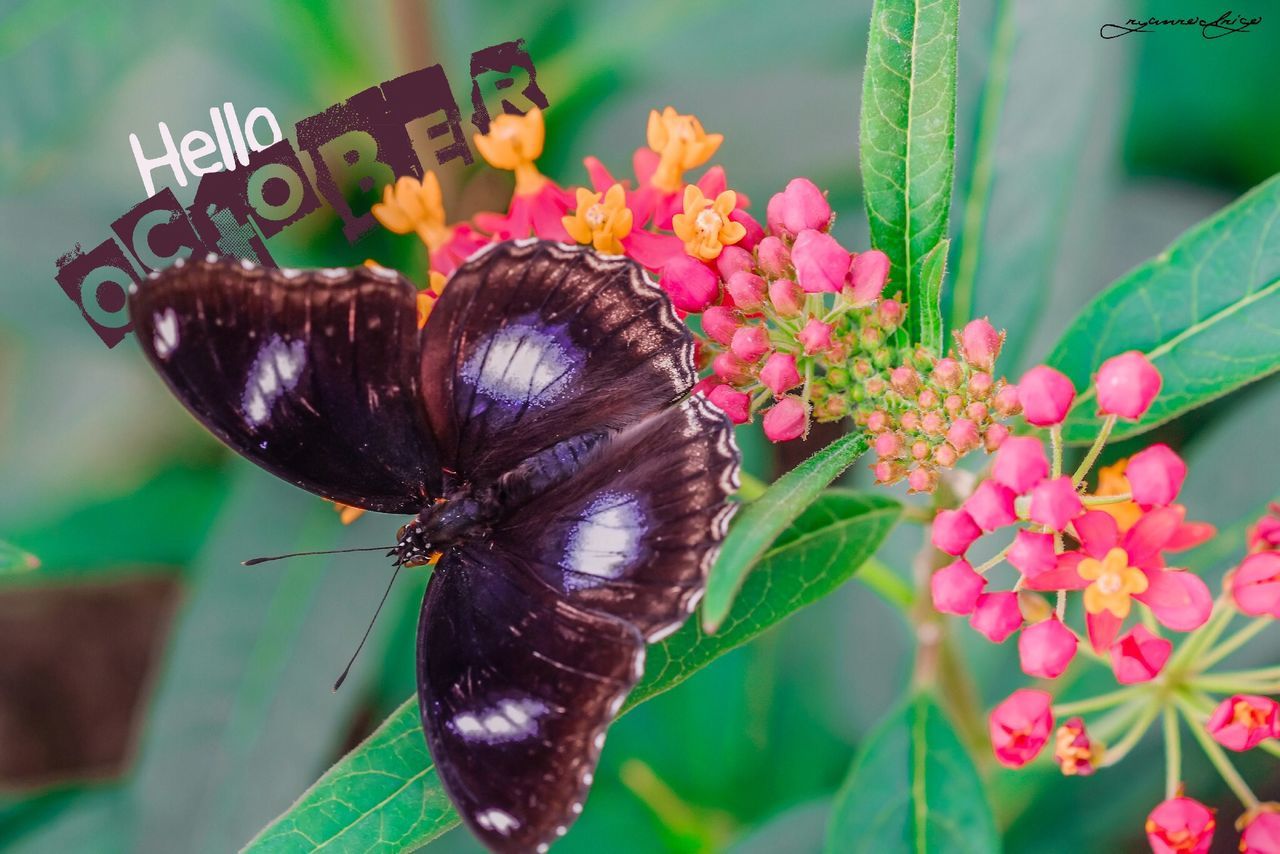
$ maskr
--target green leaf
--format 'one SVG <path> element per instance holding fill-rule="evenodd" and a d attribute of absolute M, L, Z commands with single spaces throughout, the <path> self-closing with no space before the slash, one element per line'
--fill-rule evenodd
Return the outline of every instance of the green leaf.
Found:
<path fill-rule="evenodd" d="M 943 239 L 925 257 L 922 263 L 920 298 L 926 309 L 921 320 L 920 343 L 933 352 L 943 352 L 943 323 L 940 305 L 940 298 L 950 244 L 949 240 Z"/>
<path fill-rule="evenodd" d="M 40 560 L 33 555 L 7 542 L 0 540 L 0 574 L 28 572 L 40 567 Z"/>
<path fill-rule="evenodd" d="M 956 83 L 957 4 L 954 0 L 876 0 L 873 8 L 862 99 L 860 141 L 861 170 L 872 245 L 888 254 L 891 262 L 891 281 L 905 285 L 907 308 L 906 328 L 913 341 L 922 342 L 927 329 L 942 325 L 936 297 L 931 300 L 924 287 L 924 257 L 946 238 L 954 165 Z"/>
<path fill-rule="evenodd" d="M 895 712 L 868 737 L 835 801 L 824 850 L 829 854 L 939 851 L 987 854 L 1001 850 L 994 821 L 979 775 L 955 731 L 936 702 L 920 693 Z"/>
<path fill-rule="evenodd" d="M 832 490 L 813 503 L 775 543 L 745 584 L 721 633 L 708 637 L 693 620 L 668 639 L 648 648 L 646 676 L 629 697 L 625 710 L 677 685 L 714 659 L 747 642 L 798 609 L 821 598 L 849 579 L 886 537 L 902 510 L 892 498 Z M 334 850 L 409 849 L 425 844 L 459 823 L 445 795 L 422 736 L 416 699 L 410 698 L 373 734 L 327 772 L 283 815 L 260 833 L 244 850 L 256 854 L 311 851 L 337 841 Z"/>
<path fill-rule="evenodd" d="M 1098 296 L 1077 316 L 1049 357 L 1048 363 L 1067 374 L 1083 392 L 1077 399 L 1063 433 L 1069 442 L 1088 443 L 1100 425 L 1091 378 L 1103 361 L 1124 351 L 1137 350 L 1146 354 L 1163 374 L 1164 386 L 1148 413 L 1137 423 L 1119 422 L 1113 439 L 1140 433 L 1280 369 L 1280 192 L 1279 175 L 1257 187 L 1213 217 L 1190 229 L 1159 255 L 1130 272 Z"/>
<path fill-rule="evenodd" d="M 728 614 L 734 598 L 748 573 L 762 554 L 821 492 L 858 458 L 870 444 L 865 434 L 848 434 L 820 450 L 778 480 L 759 498 L 739 513 L 709 574 L 702 612 L 703 623 L 708 631 L 715 631 Z"/>

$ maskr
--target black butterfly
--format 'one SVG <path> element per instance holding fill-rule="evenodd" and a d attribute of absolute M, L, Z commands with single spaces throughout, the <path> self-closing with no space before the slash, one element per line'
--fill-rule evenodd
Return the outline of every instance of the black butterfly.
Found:
<path fill-rule="evenodd" d="M 226 444 L 267 470 L 323 497 L 368 510 L 416 516 L 397 534 L 396 562 L 413 565 L 440 554 L 422 606 L 417 647 L 419 701 L 426 738 L 445 787 L 467 824 L 486 845 L 498 851 L 545 850 L 580 814 L 607 728 L 642 672 L 645 646 L 677 629 L 695 607 L 731 514 L 739 457 L 728 418 L 690 390 L 696 379 L 692 339 L 667 298 L 634 262 L 580 247 L 530 240 L 491 246 L 458 268 L 421 332 L 416 323 L 416 289 L 398 273 L 380 268 L 274 270 L 231 259 L 177 262 L 133 291 L 128 302 L 138 338 L 153 365 L 182 402 Z"/>

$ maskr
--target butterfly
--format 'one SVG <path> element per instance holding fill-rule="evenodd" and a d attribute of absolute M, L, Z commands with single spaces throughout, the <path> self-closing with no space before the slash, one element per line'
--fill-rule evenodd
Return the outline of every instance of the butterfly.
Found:
<path fill-rule="evenodd" d="M 732 512 L 740 458 L 728 418 L 691 389 L 697 379 L 692 338 L 661 290 L 633 260 L 533 239 L 489 245 L 459 267 L 419 330 L 415 287 L 397 272 L 377 267 L 304 270 L 268 269 L 237 259 L 188 259 L 149 276 L 128 298 L 135 331 L 147 358 L 182 403 L 224 443 L 271 473 L 324 498 L 366 510 L 409 515 L 393 550 L 397 566 L 435 562 L 422 605 L 416 646 L 418 697 L 427 744 L 447 793 L 474 834 L 494 851 L 545 851 L 581 813 L 608 727 L 643 672 L 645 647 L 678 629 L 697 605 Z"/>

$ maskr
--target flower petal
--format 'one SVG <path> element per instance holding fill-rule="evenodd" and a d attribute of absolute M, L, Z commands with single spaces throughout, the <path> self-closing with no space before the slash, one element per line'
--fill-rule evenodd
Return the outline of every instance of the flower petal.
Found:
<path fill-rule="evenodd" d="M 1123 547 L 1129 556 L 1131 565 L 1141 567 L 1150 562 L 1174 537 L 1182 523 L 1185 511 L 1181 506 L 1169 506 L 1148 511 L 1124 536 Z"/>
<path fill-rule="evenodd" d="M 1086 554 L 1098 560 L 1103 559 L 1109 551 L 1117 545 L 1119 540 L 1119 530 L 1115 519 L 1110 514 L 1097 510 L 1091 510 L 1073 520 L 1072 524 Z"/>
<path fill-rule="evenodd" d="M 1186 570 L 1170 569 L 1145 570 L 1149 583 L 1146 591 L 1133 597 L 1149 607 L 1160 622 L 1167 627 L 1176 631 L 1191 631 L 1206 623 L 1212 608 L 1212 595 L 1204 581 L 1197 575 Z"/>
<path fill-rule="evenodd" d="M 1047 591 L 1084 589 L 1090 583 L 1079 575 L 1077 568 L 1080 562 L 1085 556 L 1079 552 L 1066 552 L 1059 555 L 1056 567 L 1034 577 L 1026 577 L 1023 585 L 1029 589 Z"/>
<path fill-rule="evenodd" d="M 1103 610 L 1096 614 L 1090 613 L 1086 614 L 1086 620 L 1090 642 L 1095 652 L 1102 654 L 1108 649 L 1116 637 L 1123 622 L 1122 618 L 1117 617 L 1108 610 Z"/>

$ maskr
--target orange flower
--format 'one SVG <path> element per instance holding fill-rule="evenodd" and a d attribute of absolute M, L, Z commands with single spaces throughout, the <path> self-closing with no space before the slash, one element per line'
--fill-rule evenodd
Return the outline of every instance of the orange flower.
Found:
<path fill-rule="evenodd" d="M 698 185 L 688 185 L 685 190 L 683 202 L 684 212 L 673 217 L 672 226 L 674 233 L 684 242 L 687 254 L 707 261 L 714 260 L 719 256 L 724 246 L 736 243 L 746 235 L 746 227 L 730 219 L 737 202 L 736 192 L 729 190 L 722 191 L 713 201 L 706 198 Z"/>
<path fill-rule="evenodd" d="M 647 129 L 647 142 L 650 149 L 658 153 L 660 157 L 657 168 L 651 179 L 651 183 L 662 191 L 670 193 L 678 192 L 683 183 L 683 172 L 701 165 L 710 159 L 723 141 L 723 134 L 707 134 L 696 117 L 692 115 L 678 114 L 673 107 L 667 106 L 660 115 L 657 111 L 650 111 Z"/>
<path fill-rule="evenodd" d="M 589 244 L 602 253 L 623 254 L 621 239 L 630 234 L 633 226 L 633 214 L 626 206 L 625 191 L 621 184 L 615 183 L 605 193 L 593 192 L 582 187 L 576 191 L 577 207 L 575 214 L 563 216 L 562 222 L 569 235 L 580 244 Z"/>

